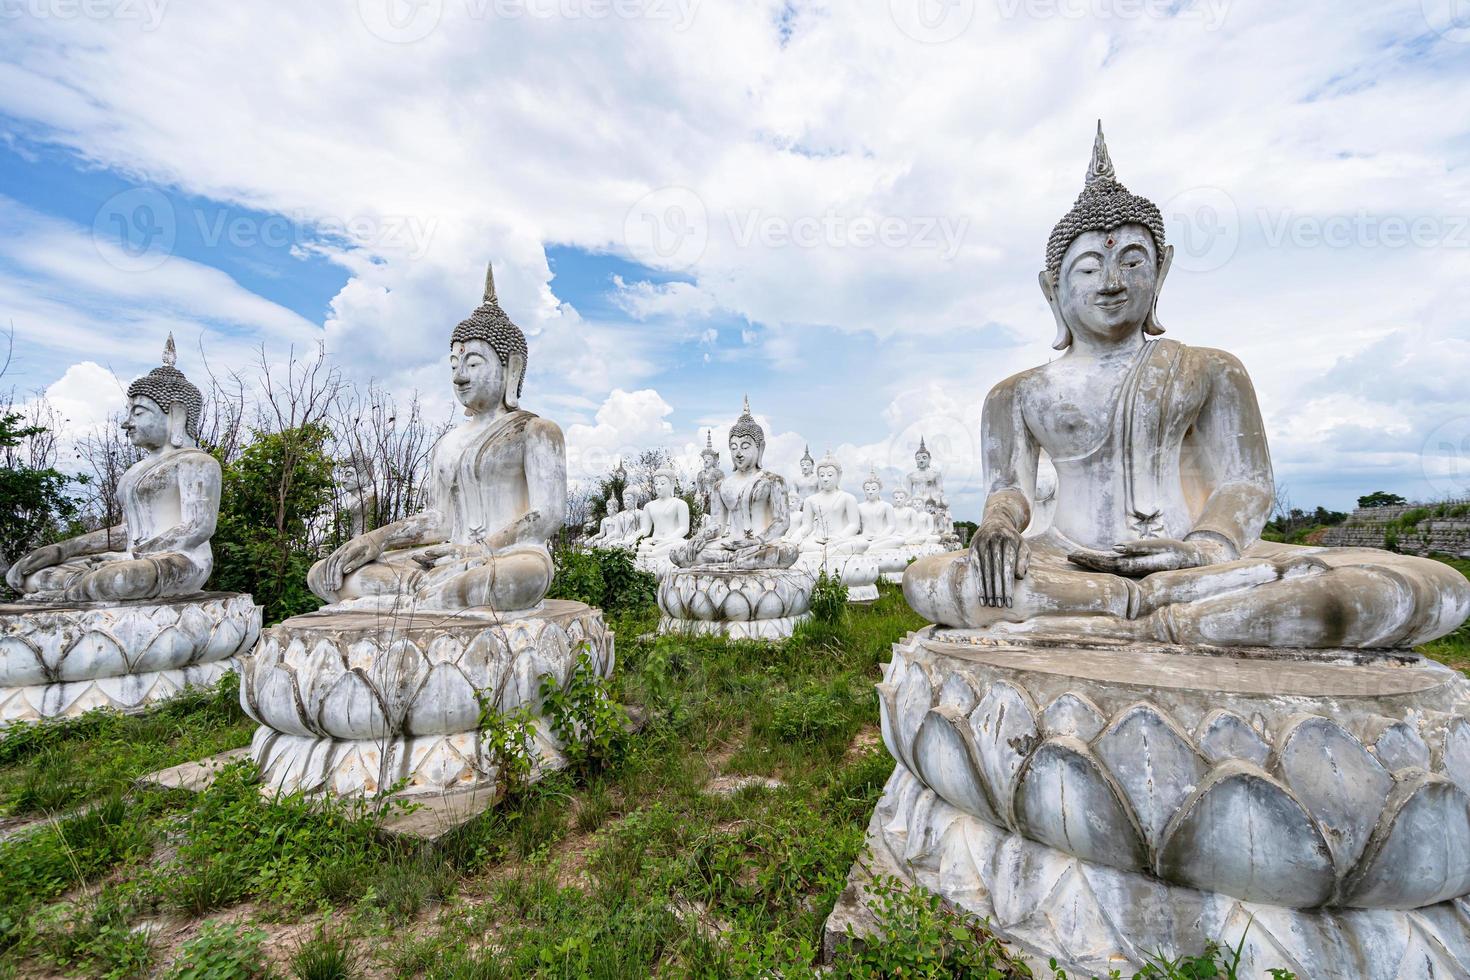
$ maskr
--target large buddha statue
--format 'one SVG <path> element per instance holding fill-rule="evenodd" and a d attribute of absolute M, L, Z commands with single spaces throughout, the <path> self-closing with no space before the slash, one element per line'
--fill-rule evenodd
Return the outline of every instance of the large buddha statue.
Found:
<path fill-rule="evenodd" d="M 313 592 L 331 604 L 349 600 L 410 601 L 425 610 L 483 608 L 503 612 L 528 610 L 540 603 L 550 583 L 553 567 L 546 543 L 562 524 L 567 500 L 564 439 L 558 425 L 519 408 L 527 358 L 525 336 L 497 304 L 492 273 L 487 271 L 483 304 L 456 327 L 450 341 L 449 364 L 455 396 L 464 408 L 466 423 L 449 430 L 434 448 L 429 469 L 429 510 L 357 536 L 313 567 L 307 579 Z"/>
<path fill-rule="evenodd" d="M 856 554 L 866 550 L 867 545 L 861 535 L 861 518 L 857 500 L 852 494 L 840 488 L 842 466 L 829 450 L 815 468 L 817 490 L 805 498 L 801 506 L 810 529 L 798 543 L 801 552 L 819 552 L 833 555 Z"/>
<path fill-rule="evenodd" d="M 803 457 L 799 460 L 800 475 L 791 481 L 792 486 L 800 500 L 804 500 L 818 491 L 818 480 L 815 474 L 816 463 L 811 455 L 809 446 L 805 446 Z"/>
<path fill-rule="evenodd" d="M 674 564 L 680 567 L 719 566 L 739 569 L 788 568 L 797 560 L 797 548 L 781 541 L 789 526 L 785 480 L 761 467 L 765 446 L 765 433 L 751 414 L 747 398 L 742 414 L 730 431 L 729 446 L 734 470 L 712 490 L 708 523 L 693 539 L 670 553 Z"/>
<path fill-rule="evenodd" d="M 944 502 L 943 480 L 940 471 L 932 466 L 932 456 L 922 436 L 915 454 L 915 469 L 908 474 L 905 480 L 905 489 L 913 502 L 920 506 L 925 502 L 931 500 Z"/>
<path fill-rule="evenodd" d="M 162 365 L 134 382 L 127 391 L 128 405 L 122 427 L 129 441 L 144 452 L 144 457 L 125 472 L 116 490 L 125 522 L 35 550 L 15 563 L 6 574 L 6 582 L 30 601 L 127 601 L 187 595 L 201 590 L 214 567 L 210 543 L 217 522 L 222 475 L 218 462 L 196 444 L 203 396 L 175 366 L 176 350 L 171 334 L 165 346 Z"/>
<path fill-rule="evenodd" d="M 1306 647 L 1410 647 L 1446 634 L 1470 616 L 1470 581 L 1439 561 L 1359 548 L 1335 549 L 1268 543 L 1259 538 L 1273 502 L 1273 475 L 1264 427 L 1251 382 L 1241 362 L 1226 352 L 1163 339 L 1156 303 L 1172 259 L 1157 206 L 1118 183 L 1099 130 L 1085 189 L 1051 234 L 1039 285 L 1056 319 L 1058 359 L 999 382 L 986 397 L 982 420 L 987 500 L 968 552 L 933 556 L 909 568 L 904 591 L 915 611 L 944 626 L 1063 629 L 1098 636 L 1231 646 Z M 1036 495 L 1038 454 L 1047 452 L 1057 471 L 1056 511 L 1044 532 L 1025 537 Z"/>

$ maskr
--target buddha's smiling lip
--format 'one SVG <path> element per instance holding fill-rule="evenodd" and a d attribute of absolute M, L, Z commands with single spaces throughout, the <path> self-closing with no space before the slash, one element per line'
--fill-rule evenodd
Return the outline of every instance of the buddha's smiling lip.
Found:
<path fill-rule="evenodd" d="M 1107 312 L 1116 312 L 1127 306 L 1127 299 L 1125 298 L 1098 301 L 1094 305 L 1098 308 Z"/>

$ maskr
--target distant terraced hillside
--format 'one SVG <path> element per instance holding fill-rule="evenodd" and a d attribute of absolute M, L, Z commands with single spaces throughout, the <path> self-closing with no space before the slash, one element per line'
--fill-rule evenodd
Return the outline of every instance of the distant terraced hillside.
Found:
<path fill-rule="evenodd" d="M 1352 546 L 1385 548 L 1407 554 L 1426 555 L 1434 553 L 1470 559 L 1470 499 L 1433 504 L 1416 504 L 1355 509 L 1346 523 L 1326 529 L 1319 543 L 1330 546 Z"/>

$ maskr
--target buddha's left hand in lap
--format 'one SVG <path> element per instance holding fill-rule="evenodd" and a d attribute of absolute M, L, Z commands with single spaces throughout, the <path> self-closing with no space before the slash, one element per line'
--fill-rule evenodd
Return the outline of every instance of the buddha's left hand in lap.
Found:
<path fill-rule="evenodd" d="M 1092 571 L 1107 572 L 1129 577 L 1142 577 L 1156 572 L 1201 567 L 1233 560 L 1235 556 L 1228 545 L 1216 539 L 1204 537 L 1183 539 L 1157 538 L 1139 539 L 1118 544 L 1110 551 L 1079 549 L 1069 553 L 1068 560 Z"/>

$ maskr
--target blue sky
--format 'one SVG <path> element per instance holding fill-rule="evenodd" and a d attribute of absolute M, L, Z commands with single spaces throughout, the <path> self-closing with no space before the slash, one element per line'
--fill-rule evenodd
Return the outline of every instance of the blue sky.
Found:
<path fill-rule="evenodd" d="M 1470 489 L 1470 177 L 1470 117 L 1464 115 L 1470 35 L 1447 1 L 1138 4 L 955 0 L 938 20 L 915 19 L 918 0 L 841 7 L 817 2 L 631 4 L 632 16 L 594 17 L 572 2 L 500 19 L 467 0 L 433 0 L 385 21 L 391 0 L 279 6 L 268 19 L 225 3 L 156 4 L 102 4 L 99 17 L 18 16 L 0 39 L 0 295 L 15 330 L 14 364 L 0 384 L 48 392 L 78 428 L 95 423 L 173 330 L 185 369 L 248 370 L 260 345 L 273 361 L 322 341 L 349 380 L 422 393 L 433 412 L 450 412 L 441 359 L 448 331 L 477 301 L 484 262 L 495 261 L 502 302 L 532 339 L 528 404 L 567 428 L 574 476 L 589 477 L 618 454 L 664 445 L 692 468 L 706 427 L 727 427 L 746 393 L 771 432 L 770 464 L 791 472 L 804 445 L 838 452 L 852 485 L 871 464 L 893 482 L 926 434 L 964 518 L 981 500 L 979 403 L 995 381 L 1050 357 L 1051 320 L 1034 282 L 1047 232 L 1079 189 L 1095 119 L 1104 118 L 1121 179 L 1160 204 L 1179 253 L 1160 309 L 1173 337 L 1238 353 L 1256 380 L 1281 481 L 1297 504 L 1343 506 L 1372 488 L 1431 498 Z"/>

